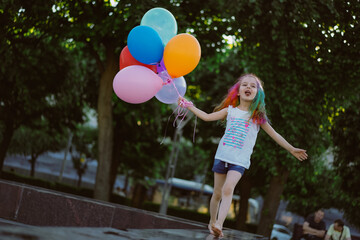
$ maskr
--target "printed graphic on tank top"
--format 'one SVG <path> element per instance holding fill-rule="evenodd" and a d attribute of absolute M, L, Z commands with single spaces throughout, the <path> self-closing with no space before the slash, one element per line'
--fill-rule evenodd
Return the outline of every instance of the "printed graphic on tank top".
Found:
<path fill-rule="evenodd" d="M 234 117 L 230 117 L 229 122 L 230 126 L 225 133 L 223 144 L 224 146 L 226 145 L 241 149 L 244 145 L 244 141 L 250 128 L 249 127 L 251 123 L 250 122 L 243 119 L 236 118 Z"/>

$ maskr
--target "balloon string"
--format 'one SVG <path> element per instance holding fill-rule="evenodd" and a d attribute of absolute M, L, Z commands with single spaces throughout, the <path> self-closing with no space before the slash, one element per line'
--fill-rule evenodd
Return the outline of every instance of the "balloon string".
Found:
<path fill-rule="evenodd" d="M 197 121 L 197 117 L 195 114 L 195 122 L 193 134 L 193 143 L 195 143 L 195 139 L 196 129 Z"/>
<path fill-rule="evenodd" d="M 163 143 L 165 138 L 166 138 L 166 136 L 168 125 L 172 116 L 173 116 L 175 112 L 177 112 L 177 116 L 176 116 L 174 121 L 173 122 L 173 126 L 176 127 L 176 121 L 179 117 L 183 116 L 183 117 L 177 127 L 178 128 L 185 117 L 189 110 L 184 114 L 183 110 L 185 110 L 179 106 L 177 106 L 177 107 L 168 118 L 167 124 L 165 129 L 165 133 L 163 138 L 160 144 L 162 144 Z"/>
<path fill-rule="evenodd" d="M 164 140 L 165 140 L 168 126 L 171 116 L 175 113 L 176 109 L 175 110 L 168 118 L 167 124 L 165 130 L 164 136 L 160 144 L 160 145 L 163 144 Z"/>
<path fill-rule="evenodd" d="M 185 115 L 182 120 L 183 120 L 185 116 L 186 116 L 189 111 L 188 107 L 193 106 L 194 106 L 192 102 L 190 101 L 184 100 L 186 99 L 181 99 L 179 103 L 179 107 L 183 110 L 181 111 L 185 111 L 186 108 L 187 110 L 185 114 Z M 197 122 L 197 117 L 195 114 L 195 121 L 193 135 L 193 142 L 195 143 L 196 126 Z"/>
<path fill-rule="evenodd" d="M 176 111 L 177 109 L 177 115 L 173 123 L 173 126 L 176 127 L 176 120 L 180 117 L 182 117 L 179 123 L 178 124 L 177 128 L 179 128 L 182 122 L 186 116 L 188 114 L 189 110 L 184 108 L 180 106 L 179 106 L 174 110 Z"/>
<path fill-rule="evenodd" d="M 175 112 L 177 112 L 177 114 L 173 122 L 173 127 L 176 127 L 176 120 L 180 118 L 181 116 L 181 119 L 179 123 L 178 124 L 177 128 L 179 128 L 181 124 L 187 115 L 189 111 L 187 108 L 188 107 L 193 105 L 192 102 L 184 101 L 177 106 L 177 107 L 169 117 L 167 123 L 164 136 L 160 144 L 161 144 L 165 141 L 164 140 L 166 137 L 167 130 L 170 119 Z M 169 72 L 165 71 L 166 76 L 166 80 L 167 81 L 163 82 L 163 85 L 171 84 L 169 83 L 173 84 L 174 88 L 176 91 L 178 95 L 178 97 L 182 97 L 179 92 L 172 78 L 168 73 Z M 193 141 L 195 144 L 195 137 L 197 120 L 197 116 L 195 116 L 195 123 L 193 135 Z"/>
<path fill-rule="evenodd" d="M 189 110 L 188 109 L 185 113 L 185 109 L 182 107 L 178 106 L 173 113 L 177 111 L 178 112 L 176 117 L 173 123 L 174 128 L 175 126 L 176 121 L 179 117 L 183 117 L 182 118 L 178 126 L 180 126 L 181 122 L 183 121 L 187 114 Z M 182 97 L 181 96 L 174 82 L 173 78 L 169 75 L 167 71 L 165 71 L 166 76 L 166 80 L 163 84 L 163 85 L 172 84 L 178 96 L 178 97 Z"/>
<path fill-rule="evenodd" d="M 173 83 L 174 88 L 176 91 L 178 95 L 178 97 L 182 97 L 181 96 L 172 78 L 171 81 L 172 85 Z"/>
<path fill-rule="evenodd" d="M 176 107 L 176 108 L 169 117 L 166 126 L 164 136 L 160 144 L 160 145 L 163 144 L 164 140 L 165 140 L 169 123 L 172 116 L 177 112 L 176 116 L 173 122 L 173 127 L 179 128 L 181 125 L 181 124 L 187 115 L 189 111 L 185 106 L 187 105 L 181 104 Z M 193 134 L 193 142 L 195 143 L 196 128 L 197 122 L 197 116 L 195 116 L 195 124 Z M 180 117 L 181 119 L 177 126 L 176 125 L 176 120 L 179 119 Z M 189 105 L 193 103 L 189 102 L 188 102 Z"/>

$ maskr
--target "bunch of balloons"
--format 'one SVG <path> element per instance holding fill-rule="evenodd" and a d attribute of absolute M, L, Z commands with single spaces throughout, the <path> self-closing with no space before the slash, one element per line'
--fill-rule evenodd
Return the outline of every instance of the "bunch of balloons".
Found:
<path fill-rule="evenodd" d="M 159 101 L 167 104 L 176 103 L 179 96 L 184 97 L 186 90 L 186 82 L 183 76 L 193 71 L 200 61 L 201 51 L 200 44 L 194 36 L 185 33 L 177 34 L 177 25 L 175 17 L 167 10 L 163 8 L 153 8 L 146 12 L 142 18 L 140 25 L 133 28 L 128 35 L 127 44 L 120 53 L 120 70 L 116 75 L 113 81 L 113 87 L 114 91 L 119 98 L 126 102 L 136 104 L 146 102 L 155 96 Z"/>

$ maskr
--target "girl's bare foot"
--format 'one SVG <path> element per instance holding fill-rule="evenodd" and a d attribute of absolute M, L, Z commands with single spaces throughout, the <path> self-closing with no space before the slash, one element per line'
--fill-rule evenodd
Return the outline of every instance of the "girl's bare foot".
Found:
<path fill-rule="evenodd" d="M 211 228 L 213 232 L 215 237 L 222 237 L 224 236 L 222 231 L 222 227 L 218 224 L 215 224 L 211 225 Z"/>
<path fill-rule="evenodd" d="M 209 222 L 208 227 L 210 234 L 214 235 L 214 231 L 213 233 L 212 227 L 214 224 L 215 223 Z"/>

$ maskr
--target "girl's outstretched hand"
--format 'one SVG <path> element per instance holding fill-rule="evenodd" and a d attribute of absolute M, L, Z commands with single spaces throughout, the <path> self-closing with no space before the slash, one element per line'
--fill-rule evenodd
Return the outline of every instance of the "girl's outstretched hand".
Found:
<path fill-rule="evenodd" d="M 306 150 L 297 148 L 295 148 L 291 150 L 290 153 L 299 160 L 301 161 L 306 160 L 308 156 L 306 152 Z"/>
<path fill-rule="evenodd" d="M 184 97 L 179 97 L 178 100 L 178 105 L 183 108 L 186 108 L 194 106 L 192 102 L 187 100 L 188 99 L 182 98 Z"/>

